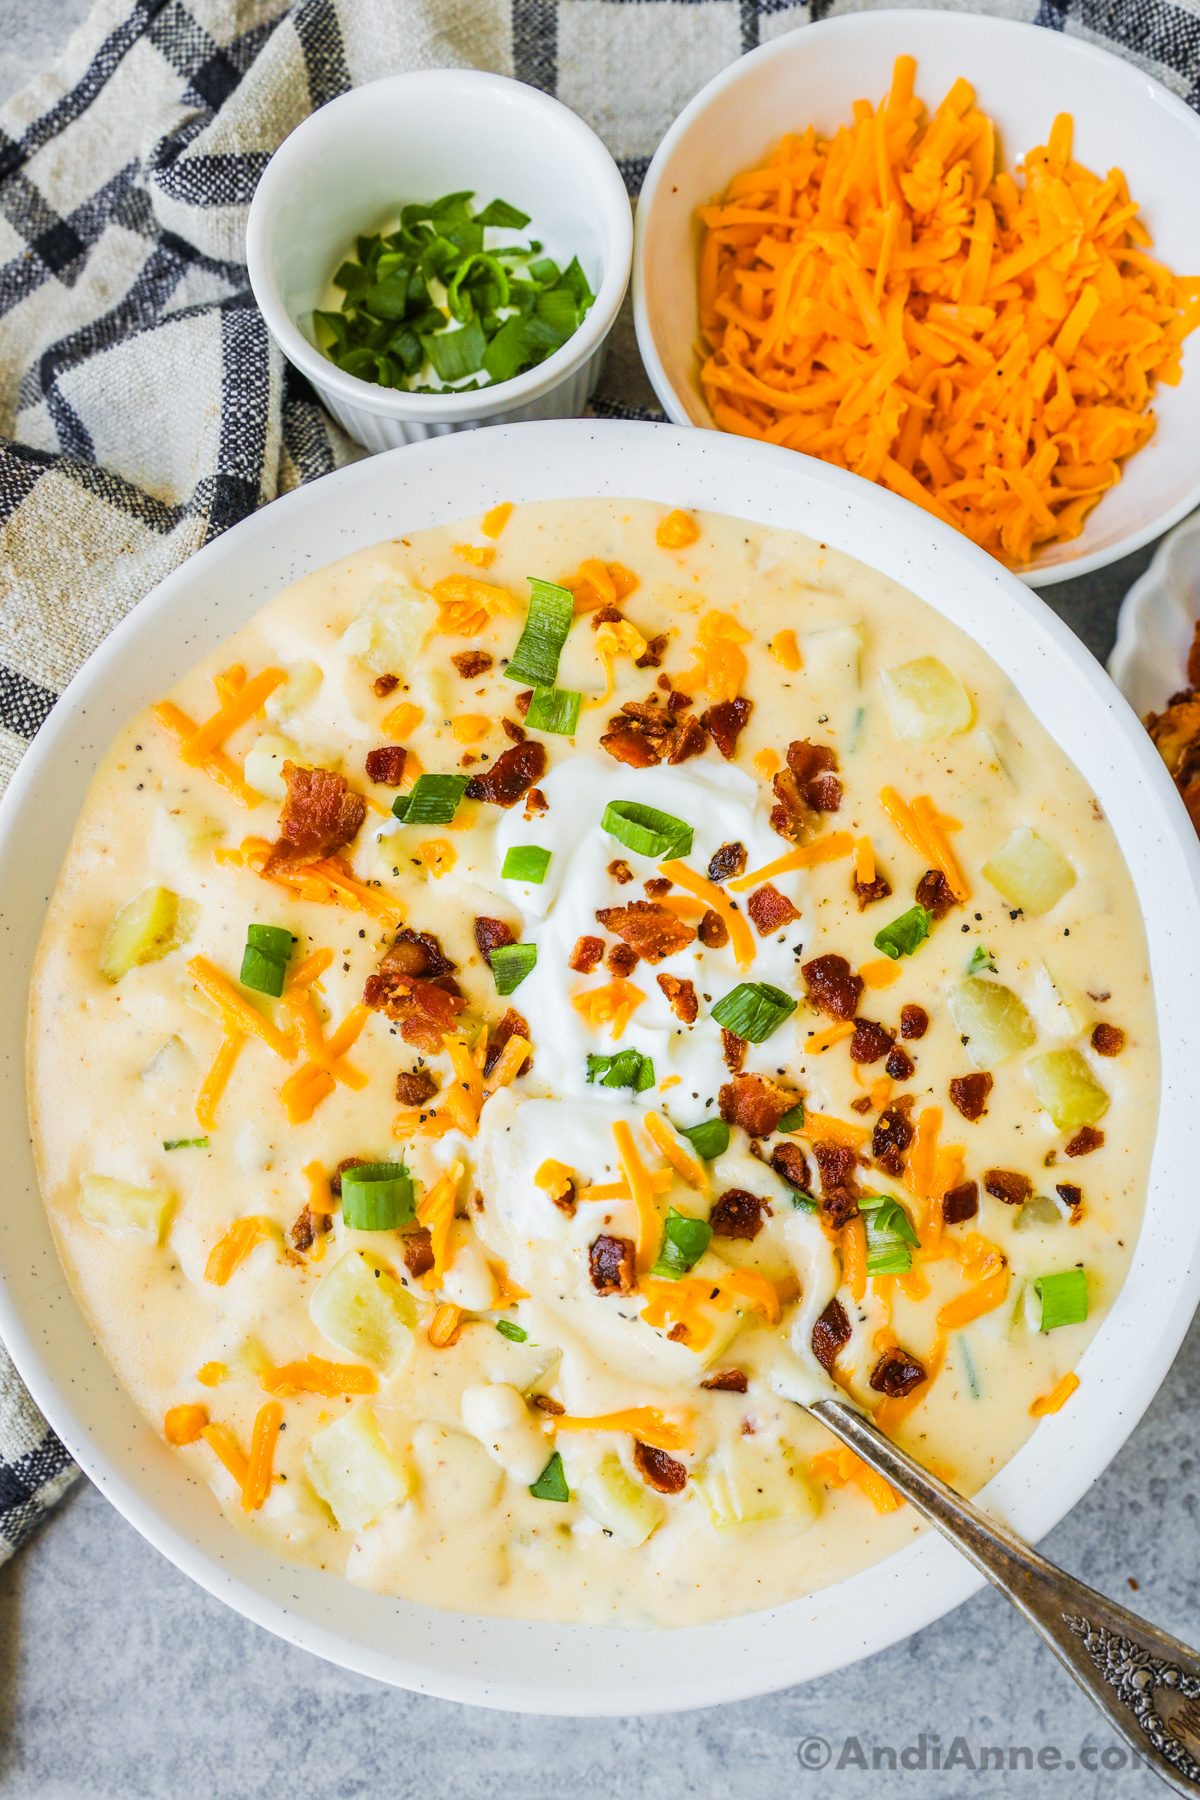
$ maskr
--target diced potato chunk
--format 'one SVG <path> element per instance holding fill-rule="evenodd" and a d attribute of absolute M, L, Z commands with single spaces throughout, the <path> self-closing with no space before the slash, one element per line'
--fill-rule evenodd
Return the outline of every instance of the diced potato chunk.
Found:
<path fill-rule="evenodd" d="M 361 1405 L 314 1436 L 305 1454 L 305 1469 L 312 1486 L 332 1511 L 340 1529 L 358 1534 L 388 1507 L 407 1498 L 413 1489 L 413 1474 L 408 1465 L 393 1455 L 382 1436 L 370 1406 Z"/>
<path fill-rule="evenodd" d="M 280 734 L 263 734 L 254 743 L 244 760 L 244 777 L 249 786 L 264 797 L 281 803 L 285 800 L 287 789 L 281 772 L 285 761 L 302 762 L 303 758 L 297 745 Z"/>
<path fill-rule="evenodd" d="M 617 1454 L 611 1451 L 589 1472 L 576 1481 L 573 1490 L 587 1514 L 625 1547 L 634 1548 L 644 1543 L 665 1518 L 666 1507 L 650 1490 L 627 1474 Z"/>
<path fill-rule="evenodd" d="M 1050 1116 L 1060 1131 L 1070 1131 L 1096 1122 L 1109 1109 L 1109 1095 L 1095 1079 L 1085 1058 L 1076 1049 L 1064 1049 L 1044 1053 L 1031 1059 L 1025 1067 L 1039 1104 Z"/>
<path fill-rule="evenodd" d="M 112 1237 L 136 1236 L 156 1245 L 162 1242 L 173 1205 L 173 1195 L 166 1189 L 141 1187 L 120 1178 L 85 1173 L 80 1182 L 79 1210 L 83 1218 Z"/>
<path fill-rule="evenodd" d="M 1033 998 L 1033 1010 L 1039 1024 L 1049 1035 L 1063 1039 L 1075 1038 L 1088 1028 L 1093 1016 L 1082 995 L 1050 970 L 1049 966 L 1043 962 L 1037 968 Z"/>
<path fill-rule="evenodd" d="M 323 680 L 322 670 L 315 662 L 306 659 L 289 669 L 286 681 L 269 695 L 264 704 L 264 709 L 269 720 L 276 725 L 281 724 L 297 711 L 309 704 L 319 690 Z"/>
<path fill-rule="evenodd" d="M 825 684 L 833 682 L 855 688 L 859 686 L 862 646 L 862 631 L 856 624 L 837 624 L 818 628 L 803 635 L 801 647 L 803 669 L 814 682 Z"/>
<path fill-rule="evenodd" d="M 967 730 L 971 725 L 973 713 L 970 697 L 956 675 L 939 658 L 928 656 L 880 671 L 880 679 L 893 728 L 902 741 L 916 745 L 926 745 Z"/>
<path fill-rule="evenodd" d="M 948 995 L 950 1010 L 958 1031 L 966 1041 L 964 1048 L 977 1069 L 990 1069 L 1033 1043 L 1036 1033 L 1022 1000 L 1009 988 L 999 983 L 972 977 L 951 988 Z"/>
<path fill-rule="evenodd" d="M 356 1249 L 342 1255 L 316 1286 L 309 1304 L 310 1318 L 324 1337 L 338 1346 L 363 1358 L 388 1375 L 407 1360 L 413 1346 L 409 1327 L 417 1321 L 417 1309 L 412 1299 L 388 1267 Z"/>
<path fill-rule="evenodd" d="M 173 1034 L 152 1054 L 140 1071 L 140 1079 L 149 1085 L 158 1088 L 179 1088 L 194 1077 L 194 1061 L 187 1047 L 177 1035 Z"/>
<path fill-rule="evenodd" d="M 403 674 L 416 657 L 427 634 L 437 620 L 436 602 L 418 590 L 393 579 L 376 587 L 340 640 L 343 650 L 374 674 Z"/>
<path fill-rule="evenodd" d="M 101 953 L 100 970 L 107 982 L 116 983 L 133 967 L 162 959 L 189 939 L 200 917 L 201 908 L 197 902 L 182 898 L 165 887 L 147 887 L 119 911 L 110 927 Z"/>
<path fill-rule="evenodd" d="M 821 1508 L 819 1495 L 805 1474 L 794 1447 L 786 1442 L 757 1442 L 744 1437 L 710 1455 L 694 1482 L 706 1503 L 713 1526 L 720 1532 L 786 1518 L 802 1528 L 812 1524 Z"/>
<path fill-rule="evenodd" d="M 1074 884 L 1076 879 L 1074 868 L 1055 848 L 1025 825 L 1014 830 L 1007 841 L 990 861 L 983 865 L 982 874 L 1010 904 L 1031 915 L 1043 914 L 1056 904 Z"/>

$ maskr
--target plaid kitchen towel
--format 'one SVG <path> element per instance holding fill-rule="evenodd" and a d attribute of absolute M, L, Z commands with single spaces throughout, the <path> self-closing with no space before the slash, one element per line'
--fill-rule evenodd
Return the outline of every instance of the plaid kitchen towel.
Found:
<path fill-rule="evenodd" d="M 719 70 L 756 45 L 832 12 L 862 9 L 855 0 L 322 0 L 100 0 L 58 64 L 0 111 L 0 788 L 73 672 L 131 606 L 189 554 L 262 503 L 359 455 L 271 343 L 249 293 L 242 253 L 247 205 L 276 145 L 311 111 L 356 84 L 395 71 L 450 65 L 492 68 L 556 95 L 598 130 L 636 194 L 654 147 L 683 104 Z M 1200 109 L 1200 18 L 1196 0 L 994 0 L 982 9 L 1075 33 L 1117 50 Z M 0 1352 L 0 1561 L 12 1552 L 77 1473 Z M 654 416 L 629 338 L 616 346 L 595 410 L 625 417 Z"/>

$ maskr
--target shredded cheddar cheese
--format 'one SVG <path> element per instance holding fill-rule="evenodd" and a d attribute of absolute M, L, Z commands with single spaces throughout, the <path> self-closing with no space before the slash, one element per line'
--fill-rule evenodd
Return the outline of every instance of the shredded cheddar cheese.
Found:
<path fill-rule="evenodd" d="M 673 550 L 685 549 L 697 542 L 700 535 L 699 528 L 692 516 L 682 510 L 676 508 L 662 519 L 656 529 L 656 543 L 661 548 Z"/>
<path fill-rule="evenodd" d="M 1080 1385 L 1079 1377 L 1073 1373 L 1066 1373 L 1050 1392 L 1035 1399 L 1029 1407 L 1029 1414 L 1034 1417 L 1042 1417 L 1056 1413 L 1070 1398 Z"/>
<path fill-rule="evenodd" d="M 467 543 L 453 545 L 453 553 L 474 566 L 487 569 L 494 560 L 496 553 L 495 549 L 489 546 L 477 546 Z"/>
<path fill-rule="evenodd" d="M 705 1195 L 711 1192 L 711 1184 L 702 1163 L 687 1150 L 666 1121 L 656 1112 L 648 1112 L 644 1121 L 645 1130 L 657 1149 L 688 1185 Z"/>
<path fill-rule="evenodd" d="M 703 901 L 706 907 L 716 912 L 729 930 L 735 958 L 740 968 L 746 968 L 755 958 L 755 944 L 746 917 L 731 901 L 722 888 L 692 870 L 683 861 L 671 860 L 659 865 L 659 874 L 684 888 Z"/>
<path fill-rule="evenodd" d="M 169 1409 L 164 1418 L 164 1435 L 168 1443 L 177 1447 L 197 1442 L 208 1422 L 208 1415 L 205 1407 L 195 1404 L 184 1404 Z"/>
<path fill-rule="evenodd" d="M 269 1394 L 275 1397 L 309 1393 L 331 1398 L 346 1395 L 368 1395 L 377 1391 L 378 1381 L 373 1371 L 361 1365 L 333 1363 L 309 1354 L 305 1359 L 265 1370 L 260 1376 L 260 1386 Z"/>
<path fill-rule="evenodd" d="M 211 1250 L 205 1266 L 204 1279 L 218 1286 L 225 1286 L 239 1266 L 258 1244 L 279 1237 L 279 1228 L 270 1220 L 260 1215 L 250 1215 L 235 1221 Z"/>
<path fill-rule="evenodd" d="M 728 885 L 734 892 L 743 892 L 779 875 L 820 865 L 853 854 L 856 842 L 850 833 L 842 831 L 829 833 L 789 852 L 767 865 L 730 881 Z"/>
<path fill-rule="evenodd" d="M 614 978 L 611 982 L 600 987 L 585 990 L 572 998 L 572 1005 L 584 1018 L 590 1029 L 595 1030 L 606 1024 L 611 1025 L 611 1037 L 613 1041 L 619 1040 L 632 1013 L 646 998 L 646 994 L 624 978 Z"/>
<path fill-rule="evenodd" d="M 494 506 L 485 514 L 480 527 L 482 534 L 491 539 L 499 538 L 513 511 L 513 503 L 503 502 Z"/>
<path fill-rule="evenodd" d="M 889 987 L 899 978 L 902 971 L 896 962 L 889 958 L 884 957 L 859 966 L 858 973 L 868 989 L 876 991 Z"/>
<path fill-rule="evenodd" d="M 814 1456 L 810 1462 L 810 1470 L 814 1478 L 837 1489 L 853 1482 L 871 1503 L 877 1513 L 887 1513 L 898 1509 L 904 1502 L 891 1486 L 853 1452 L 846 1448 L 840 1447 Z"/>
<path fill-rule="evenodd" d="M 246 1475 L 242 1485 L 242 1507 L 248 1512 L 258 1510 L 266 1500 L 273 1482 L 273 1454 L 283 1420 L 282 1406 L 275 1400 L 269 1400 L 259 1409 L 254 1422 Z"/>
<path fill-rule="evenodd" d="M 685 1423 L 674 1420 L 657 1408 L 644 1406 L 627 1408 L 616 1412 L 590 1417 L 554 1416 L 552 1422 L 554 1433 L 603 1432 L 629 1433 L 652 1447 L 668 1452 L 687 1448 L 691 1440 Z"/>
<path fill-rule="evenodd" d="M 740 646 L 751 641 L 751 634 L 729 614 L 711 611 L 700 620 L 692 653 L 695 660 L 692 668 L 674 677 L 675 689 L 690 695 L 702 687 L 716 703 L 731 701 L 737 697 L 745 680 L 748 666 L 747 659 Z"/>

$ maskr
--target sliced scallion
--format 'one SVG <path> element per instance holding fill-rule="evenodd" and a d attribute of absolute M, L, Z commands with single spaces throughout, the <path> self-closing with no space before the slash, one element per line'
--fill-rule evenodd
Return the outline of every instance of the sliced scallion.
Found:
<path fill-rule="evenodd" d="M 519 943 L 494 947 L 490 953 L 490 965 L 494 978 L 497 995 L 504 996 L 511 994 L 520 985 L 533 969 L 537 960 L 537 946 L 533 943 Z"/>
<path fill-rule="evenodd" d="M 574 617 L 574 598 L 569 590 L 539 578 L 529 577 L 531 592 L 526 621 L 512 657 L 505 671 L 506 678 L 523 684 L 553 688 L 556 679 L 559 659 Z"/>
<path fill-rule="evenodd" d="M 209 1148 L 209 1140 L 207 1136 L 192 1138 L 182 1138 L 163 1141 L 163 1151 L 172 1151 L 184 1148 Z"/>
<path fill-rule="evenodd" d="M 933 915 L 923 906 L 918 904 L 879 931 L 874 938 L 874 946 L 892 960 L 898 960 L 903 955 L 911 955 L 928 936 Z"/>
<path fill-rule="evenodd" d="M 515 1323 L 501 1318 L 495 1322 L 495 1328 L 501 1335 L 514 1342 L 526 1342 L 528 1336 L 527 1332 Z"/>
<path fill-rule="evenodd" d="M 583 696 L 577 691 L 537 686 L 534 691 L 526 716 L 525 722 L 528 729 L 570 737 L 574 735 L 577 728 Z"/>
<path fill-rule="evenodd" d="M 618 1053 L 606 1055 L 589 1054 L 587 1058 L 587 1081 L 611 1088 L 630 1087 L 635 1092 L 643 1092 L 654 1086 L 656 1078 L 652 1059 L 631 1048 Z"/>
<path fill-rule="evenodd" d="M 392 810 L 395 817 L 407 825 L 437 825 L 451 823 L 469 780 L 469 776 L 453 774 L 422 774 L 417 778 L 412 789 L 407 795 L 397 796 L 393 803 Z"/>
<path fill-rule="evenodd" d="M 243 954 L 239 978 L 242 985 L 255 991 L 277 998 L 282 995 L 286 976 L 286 964 L 275 957 L 266 954 L 248 943 Z"/>
<path fill-rule="evenodd" d="M 676 817 L 652 807 L 632 801 L 616 801 L 608 804 L 602 817 L 602 828 L 626 848 L 636 853 L 659 860 L 680 859 L 690 854 L 693 846 L 693 827 Z"/>
<path fill-rule="evenodd" d="M 415 1219 L 414 1187 L 404 1164 L 357 1164 L 343 1171 L 341 1179 L 343 1220 L 348 1228 L 371 1231 L 394 1229 Z"/>
<path fill-rule="evenodd" d="M 570 1492 L 566 1479 L 560 1454 L 555 1451 L 539 1477 L 528 1489 L 533 1497 L 549 1501 L 566 1502 L 570 1500 Z"/>
<path fill-rule="evenodd" d="M 704 1160 L 711 1160 L 728 1150 L 730 1139 L 730 1129 L 726 1121 L 719 1119 L 704 1120 L 692 1127 L 674 1126 L 678 1133 L 689 1140 L 697 1156 Z"/>
<path fill-rule="evenodd" d="M 967 974 L 972 977 L 984 970 L 997 973 L 997 967 L 992 953 L 982 945 L 977 945 L 974 949 L 967 968 Z"/>
<path fill-rule="evenodd" d="M 521 230 L 530 223 L 530 217 L 501 199 L 493 199 L 483 210 L 475 214 L 475 223 L 484 227 Z"/>
<path fill-rule="evenodd" d="M 769 983 L 741 983 L 712 1007 L 712 1017 L 719 1026 L 753 1043 L 763 1042 L 796 1010 L 797 1001 Z"/>
<path fill-rule="evenodd" d="M 1045 1275 L 1035 1279 L 1034 1286 L 1041 1300 L 1041 1331 L 1045 1332 L 1062 1326 L 1085 1322 L 1088 1316 L 1087 1273 L 1079 1267 L 1066 1270 Z"/>
<path fill-rule="evenodd" d="M 799 1132 L 803 1129 L 805 1122 L 805 1110 L 803 1102 L 798 1102 L 779 1119 L 776 1129 L 779 1133 L 787 1134 Z"/>
<path fill-rule="evenodd" d="M 652 1276 L 670 1279 L 678 1279 L 687 1273 L 706 1251 L 713 1235 L 712 1227 L 705 1221 L 688 1217 L 671 1206 L 664 1227 L 664 1235 L 657 1259 L 650 1272 Z"/>
<path fill-rule="evenodd" d="M 551 858 L 551 852 L 538 845 L 510 846 L 506 853 L 501 872 L 503 878 L 539 885 L 543 884 Z"/>
<path fill-rule="evenodd" d="M 293 949 L 293 938 L 291 933 L 285 929 L 277 926 L 252 923 L 247 927 L 247 940 L 250 945 L 265 954 L 285 963 L 290 959 Z"/>
<path fill-rule="evenodd" d="M 865 1220 L 867 1243 L 867 1272 L 872 1275 L 909 1273 L 912 1265 L 911 1246 L 919 1245 L 920 1240 L 904 1208 L 892 1196 L 873 1194 L 860 1197 L 859 1206 Z"/>

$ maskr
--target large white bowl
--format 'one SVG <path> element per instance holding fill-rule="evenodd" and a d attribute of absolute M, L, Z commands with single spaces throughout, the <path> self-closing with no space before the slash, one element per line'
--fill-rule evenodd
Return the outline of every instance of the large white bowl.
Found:
<path fill-rule="evenodd" d="M 1122 167 L 1155 243 L 1153 253 L 1179 274 L 1200 273 L 1200 116 L 1144 72 L 1075 36 L 994 17 L 958 12 L 895 9 L 842 15 L 779 37 L 730 66 L 699 92 L 665 135 L 650 165 L 639 200 L 634 245 L 634 310 L 639 349 L 655 390 L 672 422 L 716 429 L 699 381 L 696 275 L 699 235 L 695 210 L 720 194 L 733 175 L 760 162 L 786 132 L 802 131 L 810 122 L 827 136 L 852 118 L 852 101 L 866 96 L 875 104 L 889 89 L 895 57 L 905 52 L 917 57 L 916 93 L 933 106 L 960 75 L 971 81 L 982 109 L 998 123 L 1002 159 L 1009 170 L 1030 147 L 1044 143 L 1057 112 L 1073 114 L 1075 158 L 1096 171 Z M 1149 445 L 1126 463 L 1122 479 L 1093 510 L 1079 539 L 1042 547 L 1021 577 L 1040 587 L 1107 565 L 1161 534 L 1200 502 L 1200 341 L 1185 350 L 1181 386 L 1159 388 L 1155 401 L 1158 427 Z"/>
<path fill-rule="evenodd" d="M 741 1698 L 819 1675 L 898 1640 L 969 1596 L 981 1579 L 934 1535 L 827 1591 L 771 1611 L 670 1635 L 473 1619 L 362 1592 L 335 1575 L 287 1564 L 242 1539 L 224 1520 L 215 1501 L 138 1412 L 97 1347 L 69 1291 L 41 1205 L 28 1146 L 23 1075 L 23 1025 L 31 964 L 46 905 L 96 764 L 122 722 L 169 687 L 285 584 L 357 547 L 475 513 L 497 501 L 577 496 L 640 496 L 801 530 L 893 576 L 976 638 L 1008 674 L 1099 795 L 1123 849 L 1144 907 L 1162 1040 L 1163 1106 L 1143 1232 L 1126 1285 L 1081 1362 L 1082 1386 L 1066 1410 L 1047 1420 L 984 1492 L 984 1503 L 1031 1540 L 1041 1537 L 1089 1487 L 1137 1422 L 1170 1364 L 1200 1294 L 1194 1172 L 1200 1160 L 1200 1112 L 1193 1099 L 1200 1034 L 1200 849 L 1164 768 L 1127 705 L 1086 650 L 1036 596 L 969 542 L 883 490 L 807 458 L 715 433 L 579 420 L 458 435 L 358 463 L 266 507 L 202 550 L 139 604 L 76 677 L 30 748 L 0 809 L 0 1139 L 6 1150 L 5 1206 L 0 1211 L 0 1330 L 35 1398 L 89 1475 L 148 1540 L 215 1595 L 284 1638 L 363 1673 L 424 1692 L 511 1709 L 580 1715 L 682 1709 Z"/>
<path fill-rule="evenodd" d="M 373 452 L 479 425 L 580 416 L 600 376 L 605 346 L 628 285 L 632 240 L 631 208 L 617 165 L 597 135 L 567 107 L 526 84 L 478 70 L 451 68 L 390 75 L 347 92 L 310 115 L 279 145 L 257 186 L 247 221 L 247 259 L 251 288 L 272 335 L 349 434 Z M 546 361 L 512 380 L 471 392 L 419 395 L 379 386 L 343 372 L 316 348 L 310 316 L 358 233 L 376 232 L 394 220 L 400 204 L 472 189 L 480 206 L 499 196 L 528 213 L 548 252 L 567 261 L 576 254 L 596 298 L 576 333 Z"/>

